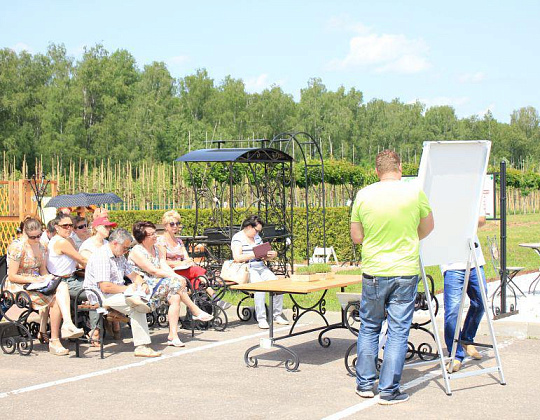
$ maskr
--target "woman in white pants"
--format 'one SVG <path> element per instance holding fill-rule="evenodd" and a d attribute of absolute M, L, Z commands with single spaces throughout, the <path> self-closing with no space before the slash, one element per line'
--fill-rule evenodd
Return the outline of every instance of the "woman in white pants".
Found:
<path fill-rule="evenodd" d="M 272 280 L 276 279 L 274 273 L 265 265 L 265 261 L 276 258 L 277 252 L 272 250 L 267 253 L 267 256 L 261 259 L 256 259 L 252 248 L 263 243 L 259 234 L 262 230 L 264 223 L 257 215 L 252 215 L 243 221 L 241 230 L 232 237 L 231 246 L 234 262 L 247 262 L 249 267 L 250 283 Z M 268 330 L 269 326 L 267 319 L 265 304 L 265 292 L 254 292 L 255 312 L 259 328 Z M 275 323 L 288 326 L 289 322 L 282 316 L 283 304 L 283 295 L 274 296 L 273 318 Z"/>

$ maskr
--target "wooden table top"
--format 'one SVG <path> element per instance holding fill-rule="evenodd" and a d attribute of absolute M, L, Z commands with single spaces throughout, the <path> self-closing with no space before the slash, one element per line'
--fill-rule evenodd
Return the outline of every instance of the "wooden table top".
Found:
<path fill-rule="evenodd" d="M 231 289 L 249 291 L 273 292 L 299 294 L 303 294 L 340 287 L 345 287 L 354 284 L 358 284 L 362 282 L 362 275 L 336 275 L 333 279 L 321 280 L 306 282 L 293 281 L 287 278 L 254 283 L 249 283 L 231 286 Z"/>

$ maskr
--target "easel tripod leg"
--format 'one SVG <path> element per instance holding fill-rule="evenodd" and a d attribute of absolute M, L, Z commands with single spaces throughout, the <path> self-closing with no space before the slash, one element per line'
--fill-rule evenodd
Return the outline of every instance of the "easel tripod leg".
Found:
<path fill-rule="evenodd" d="M 429 312 L 431 321 L 433 328 L 433 332 L 439 354 L 439 360 L 445 387 L 445 391 L 448 396 L 452 395 L 448 374 L 445 367 L 444 360 L 444 355 L 442 346 L 437 325 L 436 320 L 435 314 L 433 308 L 431 294 L 424 266 L 420 257 L 420 265 L 423 283 L 425 291 L 427 302 Z"/>
<path fill-rule="evenodd" d="M 506 385 L 501 361 L 494 329 L 493 324 L 493 320 L 489 317 L 488 312 L 488 300 L 483 280 L 478 276 L 479 279 L 481 295 L 484 309 L 487 321 L 492 339 L 493 348 L 495 356 L 500 377 L 500 381 L 501 385 Z M 478 275 L 480 273 L 478 261 L 474 252 L 472 254 Z M 471 249 L 474 249 L 472 241 L 470 242 Z"/>

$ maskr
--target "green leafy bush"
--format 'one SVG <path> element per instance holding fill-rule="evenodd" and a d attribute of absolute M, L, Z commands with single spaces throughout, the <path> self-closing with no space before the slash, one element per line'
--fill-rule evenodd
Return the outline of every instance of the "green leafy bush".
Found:
<path fill-rule="evenodd" d="M 317 264 L 312 264 L 308 266 L 304 266 L 298 267 L 295 271 L 296 274 L 308 274 L 323 273 L 327 273 L 331 271 L 331 267 L 327 264 L 321 263 L 315 263 Z"/>
<path fill-rule="evenodd" d="M 349 259 L 352 254 L 352 243 L 349 236 L 350 224 L 348 207 L 326 208 L 326 247 L 333 246 L 340 261 Z M 110 211 L 110 219 L 115 222 L 121 227 L 131 232 L 133 224 L 137 221 L 148 220 L 159 225 L 165 210 L 146 210 L 144 211 Z M 307 260 L 306 247 L 306 208 L 293 208 L 294 259 L 298 261 Z M 176 209 L 182 218 L 182 223 L 184 227 L 183 234 L 192 235 L 195 230 L 195 209 Z M 196 233 L 201 233 L 203 228 L 216 226 L 210 220 L 212 214 L 209 209 L 200 209 L 199 214 L 199 228 Z M 315 237 L 316 231 L 322 231 L 321 215 L 312 214 L 318 221 L 317 229 L 312 226 L 310 230 L 311 249 L 315 246 L 323 247 L 322 239 Z M 241 224 L 243 215 L 235 213 L 234 224 Z"/>

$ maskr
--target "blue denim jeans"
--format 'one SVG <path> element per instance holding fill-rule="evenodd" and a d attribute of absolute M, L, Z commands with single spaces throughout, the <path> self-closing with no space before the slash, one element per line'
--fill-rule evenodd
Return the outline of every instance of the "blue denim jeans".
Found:
<path fill-rule="evenodd" d="M 445 341 L 449 354 L 451 354 L 460 303 L 465 277 L 465 270 L 447 270 L 444 274 L 444 329 Z M 471 269 L 467 292 L 470 299 L 470 306 L 465 319 L 461 333 L 460 340 L 473 342 L 484 312 L 481 296 L 481 292 L 477 275 L 476 268 Z M 465 356 L 464 349 L 459 343 L 456 352 L 456 359 L 462 361 Z M 485 276 L 483 267 L 480 267 L 483 287 L 487 290 Z"/>
<path fill-rule="evenodd" d="M 362 283 L 362 298 L 360 308 L 360 318 L 361 324 L 358 337 L 356 374 L 358 388 L 362 390 L 371 390 L 377 378 L 376 364 L 378 355 L 379 334 L 384 320 L 387 319 L 388 327 L 382 366 L 380 371 L 378 391 L 382 395 L 391 395 L 398 391 L 408 346 L 407 342 L 414 311 L 418 280 L 418 275 L 413 276 L 383 277 L 370 278 L 364 275 Z"/>

